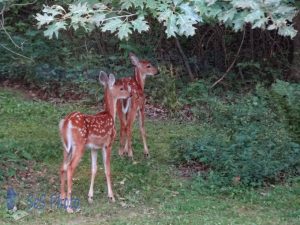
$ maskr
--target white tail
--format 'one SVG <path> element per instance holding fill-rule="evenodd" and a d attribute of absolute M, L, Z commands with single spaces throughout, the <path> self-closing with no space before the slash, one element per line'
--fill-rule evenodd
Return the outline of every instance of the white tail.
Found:
<path fill-rule="evenodd" d="M 61 120 L 59 125 L 61 137 L 64 148 L 64 160 L 61 169 L 61 198 L 66 199 L 65 186 L 65 174 L 67 174 L 67 212 L 73 212 L 72 207 L 70 204 L 71 200 L 72 186 L 72 177 L 77 166 L 84 153 L 86 147 L 92 147 L 92 170 L 90 190 L 88 194 L 89 198 L 89 202 L 92 202 L 94 181 L 97 169 L 97 157 L 98 149 L 102 148 L 104 165 L 107 183 L 108 193 L 108 197 L 113 201 L 115 201 L 112 189 L 110 169 L 110 157 L 112 145 L 115 138 L 116 132 L 114 122 L 115 118 L 116 104 L 117 99 L 124 99 L 130 97 L 130 93 L 124 89 L 124 86 L 119 84 L 115 84 L 115 78 L 111 73 L 109 77 L 104 72 L 100 72 L 100 83 L 104 84 L 105 90 L 104 98 L 105 106 L 105 110 L 95 115 L 86 115 L 79 112 L 74 112 L 66 116 L 65 119 Z"/>

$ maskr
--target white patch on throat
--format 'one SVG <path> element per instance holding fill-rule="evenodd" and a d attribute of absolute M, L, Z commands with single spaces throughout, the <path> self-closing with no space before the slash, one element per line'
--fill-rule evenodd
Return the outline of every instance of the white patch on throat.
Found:
<path fill-rule="evenodd" d="M 124 101 L 122 101 L 122 110 L 123 114 L 126 114 L 128 111 L 130 107 L 131 103 L 131 98 L 129 98 L 128 97 L 126 106 L 124 106 Z"/>

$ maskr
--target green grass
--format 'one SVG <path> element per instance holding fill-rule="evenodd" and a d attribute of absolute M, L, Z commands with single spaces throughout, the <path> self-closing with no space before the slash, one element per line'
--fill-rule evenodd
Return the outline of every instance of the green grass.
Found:
<path fill-rule="evenodd" d="M 80 199 L 81 212 L 69 215 L 61 209 L 51 208 L 49 200 L 51 194 L 59 192 L 59 181 L 58 172 L 62 157 L 62 148 L 58 133 L 58 122 L 65 114 L 74 110 L 80 110 L 84 112 L 94 111 L 79 104 L 58 105 L 26 99 L 21 94 L 7 90 L 0 90 L 0 117 L 1 121 L 0 132 L 0 158 L 4 176 L 16 174 L 17 182 L 12 179 L 1 181 L 0 218 L 0 224 L 244 224 L 300 224 L 300 182 L 295 180 L 294 185 L 280 185 L 256 190 L 237 187 L 218 188 L 199 179 L 188 179 L 180 177 L 178 169 L 174 165 L 173 152 L 170 148 L 170 143 L 178 138 L 183 137 L 199 136 L 205 132 L 204 126 L 197 124 L 147 120 L 146 125 L 151 157 L 148 161 L 143 158 L 142 145 L 137 127 L 135 127 L 133 140 L 134 146 L 134 161 L 120 158 L 117 154 L 118 146 L 118 141 L 113 145 L 112 168 L 113 188 L 116 198 L 116 203 L 108 203 L 106 187 L 101 155 L 98 160 L 98 173 L 96 178 L 94 202 L 91 206 L 86 202 L 90 179 L 90 155 L 88 150 L 76 171 L 72 194 Z M 6 212 L 5 196 L 7 183 L 13 184 L 18 194 L 20 208 L 29 212 L 28 216 L 18 221 L 11 219 Z M 46 193 L 46 207 L 42 210 L 30 210 L 27 201 L 29 192 L 39 197 L 42 193 Z M 31 176 L 21 180 L 22 171 L 28 169 L 30 161 L 32 164 Z"/>

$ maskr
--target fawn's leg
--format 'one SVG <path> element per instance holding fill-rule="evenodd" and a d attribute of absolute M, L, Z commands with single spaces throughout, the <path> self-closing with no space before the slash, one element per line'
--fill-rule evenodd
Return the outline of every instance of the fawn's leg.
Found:
<path fill-rule="evenodd" d="M 139 126 L 142 139 L 144 147 L 144 155 L 145 157 L 149 157 L 149 152 L 148 147 L 146 141 L 146 134 L 144 124 L 145 117 L 144 108 L 144 104 L 139 110 Z"/>
<path fill-rule="evenodd" d="M 119 152 L 118 152 L 120 156 L 123 156 L 126 152 L 127 154 L 127 149 L 125 149 L 126 135 L 126 115 L 123 113 L 122 108 L 122 104 L 123 104 L 122 100 L 118 100 L 117 103 L 117 112 L 120 122 L 120 145 Z"/>
<path fill-rule="evenodd" d="M 77 147 L 73 149 L 73 155 L 69 165 L 67 169 L 67 207 L 67 212 L 69 213 L 73 213 L 73 211 L 71 207 L 72 186 L 72 180 L 75 170 L 79 163 L 84 151 L 84 146 L 75 146 Z"/>
<path fill-rule="evenodd" d="M 126 132 L 127 136 L 127 142 L 124 144 L 128 146 L 128 156 L 132 158 L 133 157 L 132 142 L 132 132 L 133 124 L 135 120 L 137 111 L 138 105 L 133 103 L 131 108 L 128 114 L 127 121 L 127 128 Z"/>
<path fill-rule="evenodd" d="M 96 149 L 91 149 L 91 180 L 90 187 L 88 195 L 88 202 L 91 203 L 93 202 L 93 195 L 94 191 L 93 191 L 94 186 L 94 182 L 97 171 L 97 160 L 98 150 Z"/>
<path fill-rule="evenodd" d="M 108 197 L 110 201 L 115 202 L 115 200 L 112 189 L 111 180 L 110 160 L 111 150 L 111 144 L 108 146 L 103 146 L 102 152 L 103 156 L 103 161 L 105 172 L 107 185 L 108 193 Z"/>
<path fill-rule="evenodd" d="M 63 162 L 60 169 L 60 173 L 61 187 L 61 192 L 60 190 L 61 194 L 60 197 L 63 201 L 64 200 L 66 196 L 65 187 L 65 183 L 66 177 L 65 177 L 67 170 L 68 165 L 67 158 L 67 153 L 64 149 L 64 157 Z"/>

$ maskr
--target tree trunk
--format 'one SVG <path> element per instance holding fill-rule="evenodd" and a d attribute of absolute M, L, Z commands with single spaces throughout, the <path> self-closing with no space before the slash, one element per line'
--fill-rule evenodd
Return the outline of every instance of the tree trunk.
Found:
<path fill-rule="evenodd" d="M 293 50 L 294 50 L 293 54 L 292 67 L 291 72 L 291 76 L 290 78 L 296 81 L 300 82 L 300 13 L 298 13 L 294 20 L 293 19 L 295 29 L 298 31 L 297 35 L 294 37 L 293 42 Z"/>
<path fill-rule="evenodd" d="M 194 80 L 194 76 L 192 72 L 191 68 L 189 64 L 188 59 L 184 52 L 178 39 L 175 36 L 175 42 L 180 54 L 181 54 L 182 58 L 188 73 L 188 74 L 191 82 L 192 81 Z"/>

